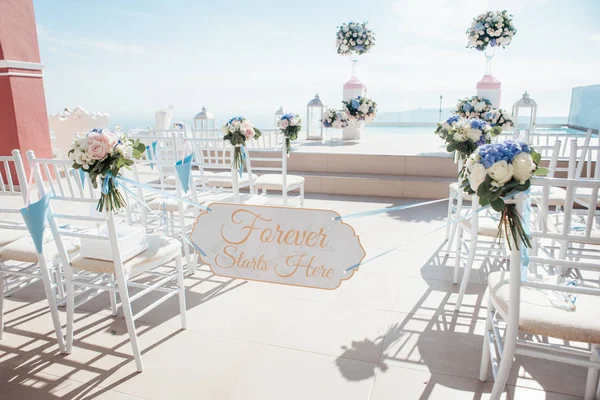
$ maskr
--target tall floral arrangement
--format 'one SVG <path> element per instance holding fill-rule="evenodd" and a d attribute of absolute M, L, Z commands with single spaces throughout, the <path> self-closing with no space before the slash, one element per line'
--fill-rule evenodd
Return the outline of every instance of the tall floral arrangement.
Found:
<path fill-rule="evenodd" d="M 327 128 L 341 129 L 349 125 L 349 118 L 347 113 L 343 110 L 328 109 L 323 115 L 321 121 L 324 127 Z"/>
<path fill-rule="evenodd" d="M 498 47 L 502 46 L 504 48 L 510 44 L 517 31 L 512 22 L 513 15 L 509 15 L 507 10 L 501 11 L 490 11 L 479 15 L 472 20 L 471 27 L 467 30 L 468 44 L 467 48 L 474 48 L 483 52 L 488 47 Z"/>
<path fill-rule="evenodd" d="M 285 113 L 279 120 L 277 124 L 282 133 L 285 137 L 287 152 L 288 156 L 291 149 L 291 141 L 296 140 L 301 129 L 301 125 L 302 121 L 298 114 Z"/>
<path fill-rule="evenodd" d="M 507 238 L 512 234 L 513 243 L 518 243 L 519 237 L 527 247 L 531 248 L 531 244 L 523 226 L 521 217 L 518 213 L 514 204 L 506 204 L 503 198 L 528 190 L 531 184 L 530 179 L 534 174 L 539 175 L 544 175 L 548 171 L 539 167 L 541 155 L 533 150 L 530 146 L 523 142 L 506 141 L 501 143 L 486 144 L 477 148 L 468 159 L 462 173 L 463 181 L 462 185 L 466 193 L 475 194 L 479 197 L 479 204 L 483 206 L 490 205 L 495 210 L 502 213 L 498 229 L 499 237 L 504 232 Z"/>
<path fill-rule="evenodd" d="M 347 101 L 342 101 L 344 110 L 348 114 L 350 121 L 354 122 L 363 121 L 369 123 L 375 118 L 377 111 L 377 104 L 372 100 L 364 96 L 359 96 Z"/>
<path fill-rule="evenodd" d="M 514 122 L 511 114 L 501 109 L 492 109 L 486 113 L 485 112 L 484 118 L 493 128 L 497 128 L 500 132 L 509 131 L 514 126 Z"/>
<path fill-rule="evenodd" d="M 337 53 L 341 55 L 349 55 L 353 54 L 360 55 L 368 53 L 375 43 L 375 35 L 373 31 L 367 27 L 367 22 L 361 23 L 353 22 L 352 22 L 342 24 L 338 29 L 336 36 Z"/>
<path fill-rule="evenodd" d="M 135 159 L 140 159 L 146 148 L 144 144 L 140 143 L 139 139 L 133 140 L 127 138 L 126 134 L 118 135 L 106 129 L 97 128 L 85 134 L 77 134 L 68 155 L 73 164 L 73 169 L 81 169 L 89 175 L 94 188 L 98 188 L 98 176 L 102 182 L 102 192 L 97 207 L 98 211 L 116 211 L 127 205 L 117 186 L 114 179 L 118 177 L 122 168 L 128 168 L 133 164 Z"/>
<path fill-rule="evenodd" d="M 492 107 L 491 101 L 485 98 L 477 96 L 473 96 L 471 97 L 462 99 L 457 102 L 456 108 L 453 113 L 461 117 L 469 119 L 474 118 L 484 119 L 486 113 L 490 111 Z"/>
<path fill-rule="evenodd" d="M 242 146 L 245 146 L 246 141 L 259 138 L 262 134 L 260 130 L 254 127 L 252 123 L 243 117 L 239 116 L 230 119 L 221 129 L 224 135 L 223 140 L 229 141 L 232 146 L 234 146 L 234 156 L 232 164 L 235 169 L 239 168 L 243 163 Z"/>
<path fill-rule="evenodd" d="M 479 146 L 490 143 L 493 132 L 492 127 L 485 121 L 478 119 L 465 119 L 458 116 L 454 115 L 442 124 L 439 123 L 435 133 L 443 139 L 446 143 L 448 152 L 456 152 L 456 156 L 460 159 L 466 160 L 475 150 Z"/>

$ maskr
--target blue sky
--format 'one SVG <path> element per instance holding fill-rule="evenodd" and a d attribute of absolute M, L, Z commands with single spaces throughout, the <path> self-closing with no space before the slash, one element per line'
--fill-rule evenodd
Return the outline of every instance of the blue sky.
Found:
<path fill-rule="evenodd" d="M 509 109 L 526 89 L 540 106 L 539 114 L 543 116 L 568 116 L 571 87 L 600 83 L 600 26 L 597 22 L 600 6 L 597 0 L 509 0 L 499 1 L 461 0 L 280 1 L 136 0 L 34 0 L 49 113 L 78 105 L 87 109 L 111 113 L 113 123 L 125 125 L 152 125 L 154 110 L 172 104 L 175 108 L 175 119 L 187 122 L 205 105 L 222 121 L 232 115 L 242 114 L 254 119 L 261 126 L 281 104 L 288 111 L 304 114 L 307 103 L 317 91 L 329 106 L 339 107 L 343 83 L 350 77 L 350 59 L 336 54 L 334 42 L 337 25 L 350 20 L 367 21 L 378 37 L 373 51 L 359 59 L 358 77 L 368 86 L 369 96 L 378 102 L 380 111 L 400 111 L 419 107 L 437 108 L 440 94 L 444 94 L 444 106 L 449 107 L 460 97 L 474 94 L 474 87 L 485 71 L 485 56 L 475 50 L 466 48 L 466 31 L 472 18 L 482 11 L 506 9 L 513 14 L 518 32 L 509 48 L 497 50 L 492 73 L 503 82 L 502 106 Z"/>

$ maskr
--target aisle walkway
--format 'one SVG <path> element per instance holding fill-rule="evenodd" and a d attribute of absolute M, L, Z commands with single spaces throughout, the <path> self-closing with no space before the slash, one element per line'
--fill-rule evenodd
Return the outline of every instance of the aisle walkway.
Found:
<path fill-rule="evenodd" d="M 353 277 L 334 292 L 217 278 L 205 268 L 187 278 L 188 330 L 180 331 L 175 298 L 137 323 L 146 371 L 136 373 L 123 317 L 110 317 L 107 297 L 102 296 L 77 311 L 75 346 L 72 356 L 59 355 L 41 284 L 19 292 L 5 301 L 6 331 L 0 343 L 0 400 L 77 399 L 132 400 L 138 399 L 279 400 L 487 399 L 492 384 L 477 381 L 484 323 L 485 301 L 482 277 L 474 272 L 460 314 L 453 313 L 457 287 L 451 283 L 453 261 L 441 249 L 445 233 L 443 229 L 425 238 L 419 237 L 444 223 L 446 204 L 436 204 L 424 208 L 351 220 L 367 252 L 367 258 L 402 244 L 406 246 L 362 266 Z M 508 398 L 566 400 L 582 396 L 586 370 L 538 360 L 519 358 L 509 381 Z M 306 200 L 306 207 L 335 209 L 342 214 L 398 205 L 411 200 L 330 196 L 324 195 Z"/>

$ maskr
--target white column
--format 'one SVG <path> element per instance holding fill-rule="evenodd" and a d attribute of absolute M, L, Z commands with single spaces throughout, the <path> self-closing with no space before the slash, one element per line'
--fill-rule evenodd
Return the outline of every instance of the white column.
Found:
<path fill-rule="evenodd" d="M 347 101 L 357 96 L 362 96 L 366 95 L 367 87 L 355 77 L 353 77 L 347 82 L 343 86 L 343 100 Z M 356 127 L 351 124 L 349 126 L 343 129 L 343 140 L 360 140 L 363 138 L 363 134 L 361 131 L 360 137 Z"/>

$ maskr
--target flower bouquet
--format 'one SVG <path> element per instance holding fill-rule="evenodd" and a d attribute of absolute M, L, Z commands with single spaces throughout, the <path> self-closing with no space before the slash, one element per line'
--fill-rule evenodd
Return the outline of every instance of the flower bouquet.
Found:
<path fill-rule="evenodd" d="M 467 119 L 472 118 L 484 119 L 486 113 L 492 109 L 491 101 L 482 97 L 476 96 L 471 96 L 473 97 L 463 99 L 458 101 L 455 109 L 453 113 Z"/>
<path fill-rule="evenodd" d="M 514 126 L 514 122 L 511 114 L 501 109 L 492 109 L 484 115 L 484 120 L 488 122 L 492 127 L 492 128 L 497 130 L 499 134 L 504 131 L 508 131 Z"/>
<path fill-rule="evenodd" d="M 373 31 L 367 28 L 367 22 L 363 23 L 349 22 L 350 23 L 345 23 L 338 27 L 338 31 L 336 34 L 337 53 L 341 55 L 349 55 L 353 54 L 360 55 L 367 53 L 375 45 L 375 35 Z"/>
<path fill-rule="evenodd" d="M 510 231 L 514 243 L 518 243 L 519 237 L 527 247 L 531 249 L 531 243 L 524 229 L 521 218 L 516 209 L 516 204 L 506 204 L 503 198 L 526 191 L 531 187 L 530 178 L 534 175 L 545 175 L 548 170 L 538 167 L 542 156 L 537 153 L 528 145 L 521 142 L 506 141 L 501 143 L 486 144 L 476 149 L 468 159 L 462 172 L 463 181 L 462 186 L 465 192 L 472 194 L 476 193 L 479 198 L 479 204 L 483 206 L 491 205 L 493 209 L 502 213 L 498 229 L 498 237 L 504 230 L 507 240 Z M 510 240 L 508 242 L 510 249 Z"/>
<path fill-rule="evenodd" d="M 438 124 L 438 128 L 435 132 L 447 143 L 447 152 L 455 152 L 458 159 L 466 160 L 478 146 L 490 143 L 493 131 L 490 125 L 485 121 L 478 119 L 465 119 L 455 115 L 451 117 L 443 124 Z"/>
<path fill-rule="evenodd" d="M 262 135 L 261 131 L 253 126 L 251 122 L 240 116 L 231 118 L 221 129 L 224 135 L 223 140 L 228 140 L 234 148 L 234 157 L 232 165 L 237 169 L 243 164 L 242 152 L 241 147 L 245 145 L 247 140 L 256 139 Z"/>
<path fill-rule="evenodd" d="M 321 121 L 324 127 L 327 128 L 341 129 L 349 125 L 349 118 L 347 113 L 343 110 L 328 109 L 323 115 Z"/>
<path fill-rule="evenodd" d="M 350 122 L 356 123 L 360 121 L 365 121 L 365 123 L 369 123 L 375 118 L 377 111 L 377 105 L 374 101 L 363 96 L 359 96 L 347 101 L 342 101 L 344 110 L 348 114 Z"/>
<path fill-rule="evenodd" d="M 83 135 L 77 135 L 68 153 L 69 158 L 73 161 L 73 169 L 81 169 L 89 175 L 94 188 L 98 188 L 97 177 L 101 177 L 103 181 L 102 192 L 97 207 L 97 211 L 117 211 L 127 204 L 118 189 L 114 180 L 119 174 L 122 167 L 128 168 L 134 163 L 134 159 L 140 159 L 147 147 L 137 139 L 132 141 L 124 134 L 120 136 L 106 129 L 97 128 Z"/>
<path fill-rule="evenodd" d="M 497 47 L 501 46 L 504 48 L 510 44 L 517 31 L 512 22 L 512 15 L 509 15 L 505 9 L 504 11 L 491 11 L 481 14 L 472 20 L 471 27 L 467 30 L 468 42 L 468 48 L 474 48 L 480 51 L 484 51 L 488 46 L 493 47 Z"/>
<path fill-rule="evenodd" d="M 291 141 L 296 140 L 301 129 L 301 125 L 302 121 L 299 115 L 295 114 L 288 113 L 283 115 L 280 119 L 277 124 L 282 133 L 286 138 L 286 144 L 288 157 L 291 149 Z"/>

